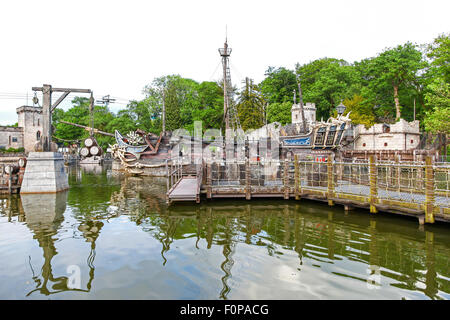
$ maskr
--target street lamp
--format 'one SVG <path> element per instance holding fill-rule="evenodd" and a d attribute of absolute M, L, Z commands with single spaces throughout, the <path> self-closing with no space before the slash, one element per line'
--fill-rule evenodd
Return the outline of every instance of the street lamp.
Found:
<path fill-rule="evenodd" d="M 346 106 L 344 105 L 343 104 L 341 100 L 340 106 L 339 104 L 336 108 L 336 109 L 339 116 L 340 116 L 345 112 Z"/>

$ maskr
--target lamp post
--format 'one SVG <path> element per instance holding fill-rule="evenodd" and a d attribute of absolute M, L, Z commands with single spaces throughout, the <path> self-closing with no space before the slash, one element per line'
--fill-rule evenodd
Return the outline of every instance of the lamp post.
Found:
<path fill-rule="evenodd" d="M 341 102 L 336 108 L 338 115 L 339 116 L 341 116 L 345 111 L 346 107 L 342 102 L 341 100 Z"/>

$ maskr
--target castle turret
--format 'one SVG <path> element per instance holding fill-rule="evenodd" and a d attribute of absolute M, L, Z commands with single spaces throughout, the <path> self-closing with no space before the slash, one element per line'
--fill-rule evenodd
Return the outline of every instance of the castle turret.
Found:
<path fill-rule="evenodd" d="M 313 103 L 307 102 L 304 107 L 305 120 L 309 125 L 315 122 L 316 120 L 316 110 L 315 103 Z M 294 124 L 301 124 L 302 122 L 301 111 L 300 104 L 293 104 L 292 108 L 291 109 L 291 122 Z"/>
<path fill-rule="evenodd" d="M 23 146 L 26 152 L 34 151 L 35 142 L 39 141 L 41 135 L 43 131 L 42 122 L 42 107 L 25 106 L 21 106 L 16 109 L 18 116 L 18 127 L 21 127 L 23 130 Z"/>

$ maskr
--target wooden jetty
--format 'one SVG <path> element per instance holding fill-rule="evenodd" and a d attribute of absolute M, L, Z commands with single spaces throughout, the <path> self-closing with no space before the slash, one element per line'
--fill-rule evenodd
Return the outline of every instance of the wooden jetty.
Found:
<path fill-rule="evenodd" d="M 188 171 L 183 176 L 183 163 L 181 159 L 180 161 L 172 162 L 166 161 L 167 181 L 167 201 L 169 204 L 174 201 L 195 201 L 200 204 L 200 196 L 203 173 L 203 168 L 202 164 L 199 164 L 194 174 Z"/>
<path fill-rule="evenodd" d="M 227 198 L 245 198 L 245 199 L 274 197 L 299 200 L 303 198 L 326 202 L 330 206 L 341 204 L 347 210 L 356 207 L 369 209 L 372 214 L 381 211 L 417 217 L 421 224 L 439 221 L 450 222 L 450 165 L 446 163 L 433 163 L 431 157 L 427 157 L 425 162 L 402 162 L 376 161 L 374 156 L 369 157 L 369 161 L 335 162 L 330 155 L 326 162 L 300 161 L 296 158 L 292 160 L 264 162 L 214 160 L 196 164 L 196 171 L 184 169 L 181 161 L 174 163 L 168 162 L 166 166 L 167 174 L 167 202 L 180 201 L 195 201 L 199 203 L 203 195 L 206 199 Z"/>

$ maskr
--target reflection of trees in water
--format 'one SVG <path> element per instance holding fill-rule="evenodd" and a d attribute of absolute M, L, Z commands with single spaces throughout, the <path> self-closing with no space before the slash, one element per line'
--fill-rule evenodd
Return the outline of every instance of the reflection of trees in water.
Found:
<path fill-rule="evenodd" d="M 36 288 L 30 291 L 26 296 L 30 296 L 33 292 L 39 292 L 44 295 L 49 295 L 61 292 L 67 291 L 90 292 L 94 275 L 95 242 L 104 223 L 100 221 L 93 221 L 88 218 L 84 221 L 80 223 L 79 228 L 87 242 L 91 242 L 91 249 L 87 259 L 87 263 L 89 270 L 89 280 L 86 286 L 87 289 L 75 288 L 71 288 L 68 282 L 69 278 L 66 276 L 54 276 L 52 266 L 52 260 L 58 253 L 54 243 L 59 239 L 56 237 L 64 219 L 63 215 L 66 207 L 67 196 L 67 192 L 62 192 L 55 194 L 23 195 L 21 197 L 26 219 L 27 226 L 34 234 L 33 238 L 37 240 L 43 251 L 44 262 L 39 275 L 35 274 L 35 270 L 32 265 L 31 257 L 29 257 L 29 262 L 33 280 L 36 284 Z"/>
<path fill-rule="evenodd" d="M 345 215 L 338 213 L 336 209 L 321 206 L 317 208 L 313 205 L 305 210 L 305 206 L 286 204 L 275 204 L 263 205 L 253 204 L 233 205 L 218 202 L 213 205 L 208 203 L 197 206 L 177 206 L 169 207 L 166 214 L 161 217 L 164 223 L 156 223 L 154 233 L 167 235 L 159 238 L 163 245 L 163 254 L 168 251 L 173 241 L 186 238 L 186 234 L 196 236 L 195 245 L 198 249 L 201 238 L 206 240 L 208 250 L 213 244 L 223 246 L 224 259 L 220 266 L 225 274 L 222 279 L 223 285 L 220 297 L 225 299 L 231 290 L 227 282 L 232 273 L 233 255 L 237 241 L 266 247 L 269 255 L 274 256 L 282 254 L 281 249 L 297 251 L 300 266 L 305 263 L 305 259 L 317 264 L 335 264 L 338 260 L 348 259 L 381 268 L 381 275 L 390 278 L 391 285 L 409 290 L 424 292 L 429 297 L 438 298 L 438 291 L 450 292 L 450 283 L 438 275 L 448 276 L 448 255 L 442 256 L 439 264 L 433 256 L 437 245 L 419 239 L 426 236 L 416 229 L 416 225 L 398 227 L 398 221 L 377 220 L 360 214 Z M 365 274 L 358 277 L 345 274 L 334 273 L 341 276 L 350 277 L 365 282 L 369 275 Z M 441 240 L 439 249 L 450 253 L 447 246 Z M 244 238 L 234 237 L 238 234 L 245 234 Z M 434 233 L 428 230 L 427 239 Z"/>
<path fill-rule="evenodd" d="M 109 213 L 109 201 L 112 194 L 120 188 L 120 177 L 112 176 L 108 176 L 104 174 L 89 174 L 84 172 L 79 168 L 75 167 L 70 169 L 69 179 L 69 183 L 71 187 L 68 197 L 68 203 L 75 215 L 83 217 L 87 215 L 107 218 Z"/>

